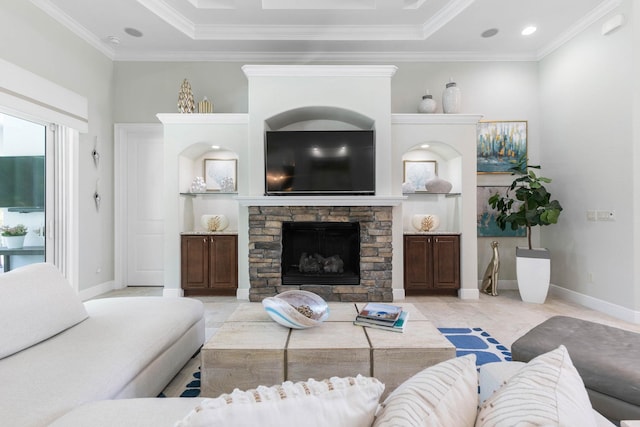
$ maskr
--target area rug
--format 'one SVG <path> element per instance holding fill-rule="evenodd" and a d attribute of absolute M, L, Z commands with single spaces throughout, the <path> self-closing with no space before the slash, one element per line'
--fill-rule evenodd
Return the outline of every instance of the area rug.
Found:
<path fill-rule="evenodd" d="M 459 357 L 472 353 L 476 355 L 476 364 L 478 367 L 486 363 L 502 361 L 512 361 L 511 352 L 507 347 L 501 344 L 487 332 L 480 328 L 438 328 L 441 333 L 456 347 L 456 356 Z"/>
<path fill-rule="evenodd" d="M 452 344 L 456 346 L 456 356 L 459 357 L 471 353 L 476 354 L 476 365 L 479 367 L 486 363 L 502 361 L 511 361 L 511 354 L 508 348 L 500 343 L 487 332 L 480 328 L 439 328 L 439 330 Z M 197 355 L 187 363 L 179 373 L 158 397 L 198 397 L 200 394 L 200 362 L 199 355 Z"/>

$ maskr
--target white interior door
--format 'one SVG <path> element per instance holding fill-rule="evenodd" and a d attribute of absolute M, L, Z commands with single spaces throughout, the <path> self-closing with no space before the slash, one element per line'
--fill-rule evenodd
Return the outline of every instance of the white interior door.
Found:
<path fill-rule="evenodd" d="M 122 242 L 119 246 L 124 252 L 120 258 L 122 286 L 163 286 L 164 211 L 162 182 L 163 178 L 163 135 L 161 127 L 145 125 L 129 125 L 124 129 L 119 129 L 121 158 L 123 164 L 116 168 L 116 173 L 123 173 L 126 178 L 121 181 L 117 188 L 125 193 L 118 196 L 123 205 L 120 217 L 124 224 L 117 228 L 121 231 Z"/>

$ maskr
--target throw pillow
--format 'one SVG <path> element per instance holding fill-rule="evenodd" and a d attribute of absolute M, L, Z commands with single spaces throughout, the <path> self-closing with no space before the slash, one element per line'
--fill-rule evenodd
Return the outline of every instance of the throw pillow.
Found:
<path fill-rule="evenodd" d="M 295 383 L 289 381 L 272 387 L 260 386 L 254 390 L 242 391 L 238 389 L 229 394 L 225 394 L 213 399 L 205 399 L 182 420 L 177 422 L 176 427 L 235 426 L 283 427 L 288 426 L 323 427 L 329 426 L 360 427 L 370 426 L 378 406 L 380 397 L 384 390 L 384 384 L 374 378 L 360 376 L 342 378 L 334 377 L 321 381 L 311 380 Z"/>
<path fill-rule="evenodd" d="M 88 317 L 84 306 L 67 281 L 54 265 L 43 263 L 38 263 L 25 266 L 0 275 L 0 340 L 0 359 L 15 353 L 51 337 L 80 322 Z"/>
<path fill-rule="evenodd" d="M 596 425 L 591 405 L 582 380 L 572 363 L 567 349 L 562 345 L 556 349 L 534 358 L 508 381 L 481 406 L 475 427 L 529 426 L 590 427 Z"/>
<path fill-rule="evenodd" d="M 423 370 L 404 382 L 385 399 L 373 425 L 375 427 L 439 427 L 443 426 L 452 427 L 470 427 L 474 425 L 477 411 L 478 395 L 478 379 L 475 354 L 471 354 L 448 360 Z"/>

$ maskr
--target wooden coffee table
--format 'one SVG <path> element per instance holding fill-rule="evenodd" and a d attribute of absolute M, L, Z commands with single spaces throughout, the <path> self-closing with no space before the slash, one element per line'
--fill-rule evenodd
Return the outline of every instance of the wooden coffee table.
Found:
<path fill-rule="evenodd" d="M 376 377 L 386 385 L 385 395 L 411 376 L 427 367 L 454 357 L 456 353 L 455 347 L 411 304 L 397 303 L 411 314 L 404 334 L 352 325 L 361 303 L 329 303 L 330 313 L 329 319 L 316 328 L 298 330 L 286 328 L 271 320 L 260 303 L 245 303 L 240 305 L 222 326 L 203 347 L 201 353 L 201 388 L 203 397 L 215 397 L 223 393 L 229 393 L 236 388 L 247 390 L 262 385 L 270 386 L 287 381 L 304 381 L 310 378 L 321 379 L 337 376 L 355 376 L 359 374 Z"/>

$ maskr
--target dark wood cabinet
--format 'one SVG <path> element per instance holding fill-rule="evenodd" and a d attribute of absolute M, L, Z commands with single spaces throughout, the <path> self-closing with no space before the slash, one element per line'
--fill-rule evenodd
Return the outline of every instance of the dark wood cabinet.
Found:
<path fill-rule="evenodd" d="M 427 235 L 404 235 L 404 287 L 406 295 L 451 294 L 455 295 L 460 287 L 460 236 L 456 234 L 449 234 Z"/>
<path fill-rule="evenodd" d="M 181 235 L 181 286 L 186 296 L 191 295 L 235 295 L 238 286 L 237 271 L 237 235 Z"/>

